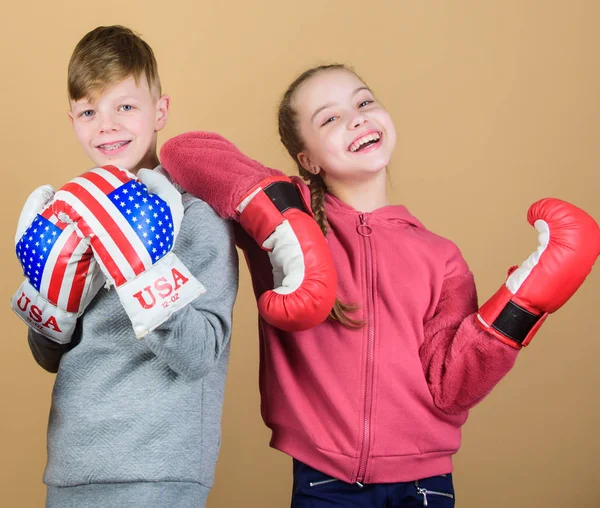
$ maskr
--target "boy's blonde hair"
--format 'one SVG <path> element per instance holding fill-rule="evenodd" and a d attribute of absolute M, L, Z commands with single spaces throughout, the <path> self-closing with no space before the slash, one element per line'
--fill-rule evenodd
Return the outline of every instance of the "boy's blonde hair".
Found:
<path fill-rule="evenodd" d="M 157 92 L 161 95 L 161 87 L 156 60 L 151 47 L 137 34 L 128 28 L 119 25 L 98 27 L 85 35 L 76 46 L 71 57 L 68 68 L 68 91 L 69 99 L 75 101 L 85 98 L 93 100 L 105 90 L 111 86 L 133 76 L 137 85 L 145 77 L 152 93 Z"/>

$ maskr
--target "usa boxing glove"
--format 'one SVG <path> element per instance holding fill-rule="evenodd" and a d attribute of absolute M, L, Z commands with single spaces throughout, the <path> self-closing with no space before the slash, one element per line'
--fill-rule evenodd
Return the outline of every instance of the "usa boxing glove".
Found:
<path fill-rule="evenodd" d="M 183 216 L 183 206 L 180 194 L 164 175 L 156 171 L 140 169 L 137 178 L 126 170 L 111 165 L 90 170 L 69 182 L 57 191 L 52 206 L 54 213 L 66 222 L 72 223 L 90 243 L 97 261 L 108 279 L 115 286 L 122 304 L 131 321 L 136 337 L 141 338 L 164 322 L 174 313 L 202 294 L 206 290 L 189 271 L 172 251 Z"/>
<path fill-rule="evenodd" d="M 55 195 L 52 186 L 46 185 L 34 190 L 28 198 L 19 218 L 15 239 L 16 251 L 26 279 L 11 299 L 11 306 L 15 313 L 33 330 L 58 343 L 63 344 L 70 342 L 78 318 L 106 281 L 94 258 L 89 242 L 78 235 L 74 227 L 59 220 L 53 213 L 49 205 Z"/>
<path fill-rule="evenodd" d="M 575 293 L 591 270 L 594 263 L 600 253 L 600 229 L 594 219 L 581 209 L 567 202 L 552 198 L 547 198 L 534 203 L 528 211 L 528 222 L 538 230 L 539 247 L 519 266 L 511 268 L 505 284 L 479 309 L 478 320 L 483 327 L 503 342 L 515 348 L 527 346 L 548 315 L 556 311 Z"/>
<path fill-rule="evenodd" d="M 221 217 L 236 220 L 269 255 L 273 273 L 274 288 L 260 295 L 258 306 L 261 316 L 272 325 L 286 331 L 296 331 L 312 328 L 326 319 L 334 305 L 337 289 L 337 276 L 326 240 L 295 184 L 282 172 L 268 168 L 244 155 L 230 142 L 218 134 L 201 132 L 190 132 L 168 140 L 161 149 L 161 159 L 165 168 L 183 188 L 207 202 Z"/>

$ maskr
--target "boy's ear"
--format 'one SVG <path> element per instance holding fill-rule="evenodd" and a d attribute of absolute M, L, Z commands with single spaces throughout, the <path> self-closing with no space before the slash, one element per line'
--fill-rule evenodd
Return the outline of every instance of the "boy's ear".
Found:
<path fill-rule="evenodd" d="M 156 116 L 155 131 L 159 131 L 163 129 L 167 123 L 170 104 L 170 97 L 164 93 L 157 101 L 156 106 Z"/>
<path fill-rule="evenodd" d="M 67 114 L 70 120 L 71 125 L 73 125 L 73 121 L 74 121 L 72 112 L 70 111 L 68 111 Z"/>
<path fill-rule="evenodd" d="M 319 173 L 321 168 L 311 160 L 309 156 L 305 152 L 300 152 L 297 156 L 298 160 L 304 169 L 313 174 L 316 175 Z"/>

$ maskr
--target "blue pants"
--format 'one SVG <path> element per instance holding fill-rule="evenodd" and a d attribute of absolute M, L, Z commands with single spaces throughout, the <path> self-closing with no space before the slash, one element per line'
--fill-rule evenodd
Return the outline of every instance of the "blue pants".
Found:
<path fill-rule="evenodd" d="M 294 478 L 291 508 L 321 508 L 344 507 L 385 508 L 414 508 L 424 506 L 432 508 L 452 508 L 456 505 L 451 474 L 437 476 L 410 482 L 404 482 L 381 484 L 366 484 L 362 486 L 355 484 L 349 484 L 326 475 L 301 462 L 294 459 L 293 464 L 293 472 Z"/>

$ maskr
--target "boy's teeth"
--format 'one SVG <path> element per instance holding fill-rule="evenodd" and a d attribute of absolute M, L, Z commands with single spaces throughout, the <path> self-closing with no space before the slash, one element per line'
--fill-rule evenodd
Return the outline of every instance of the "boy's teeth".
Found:
<path fill-rule="evenodd" d="M 127 143 L 126 141 L 122 141 L 124 142 L 119 142 L 108 145 L 100 145 L 100 148 L 104 150 L 114 150 L 119 148 Z"/>
<path fill-rule="evenodd" d="M 361 138 L 353 143 L 350 147 L 350 151 L 354 152 L 358 150 L 361 146 L 371 141 L 377 141 L 381 138 L 380 137 L 379 133 L 373 133 L 368 135 Z"/>

